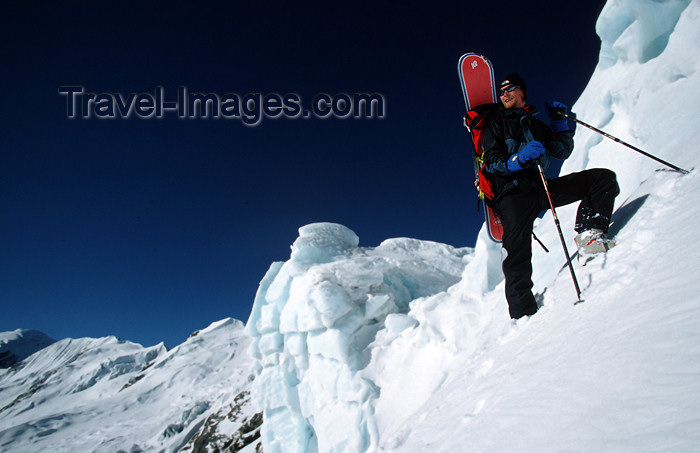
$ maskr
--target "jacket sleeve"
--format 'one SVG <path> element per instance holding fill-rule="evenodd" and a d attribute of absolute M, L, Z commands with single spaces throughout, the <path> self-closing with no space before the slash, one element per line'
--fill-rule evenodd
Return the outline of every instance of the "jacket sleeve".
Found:
<path fill-rule="evenodd" d="M 550 156 L 562 160 L 567 159 L 572 153 L 574 144 L 572 131 L 555 132 L 545 123 L 539 120 L 533 120 L 533 128 L 537 127 L 537 131 L 533 131 L 536 139 L 542 141 Z"/>
<path fill-rule="evenodd" d="M 574 146 L 573 135 L 572 131 L 566 131 L 558 133 L 554 132 L 547 124 L 539 120 L 533 119 L 530 125 L 534 139 L 541 141 L 547 150 L 548 155 L 557 159 L 564 160 L 568 158 L 571 154 Z"/>
<path fill-rule="evenodd" d="M 566 132 L 556 133 L 552 133 L 550 140 L 544 144 L 545 146 L 551 156 L 563 160 L 567 159 L 572 154 L 574 143 L 572 134 L 567 131 Z"/>
<path fill-rule="evenodd" d="M 507 169 L 506 165 L 509 155 L 502 128 L 498 121 L 492 121 L 486 129 L 485 128 L 482 144 L 485 168 L 486 171 L 492 174 L 498 174 L 505 175 L 510 173 Z"/>

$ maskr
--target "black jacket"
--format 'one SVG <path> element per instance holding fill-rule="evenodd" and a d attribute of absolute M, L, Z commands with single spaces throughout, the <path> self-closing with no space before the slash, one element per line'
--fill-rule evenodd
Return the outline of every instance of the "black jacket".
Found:
<path fill-rule="evenodd" d="M 518 152 L 530 141 L 536 140 L 541 142 L 548 152 L 539 159 L 545 171 L 549 166 L 550 156 L 562 160 L 569 157 L 573 149 L 573 134 L 569 131 L 558 133 L 553 132 L 547 124 L 534 117 L 538 114 L 537 109 L 529 105 L 522 109 L 506 109 L 500 106 L 484 132 L 482 148 L 484 157 L 485 169 L 491 178 L 495 201 L 512 190 L 532 190 L 541 185 L 538 171 L 536 167 L 532 167 L 516 172 L 507 171 L 506 164 L 509 157 Z"/>

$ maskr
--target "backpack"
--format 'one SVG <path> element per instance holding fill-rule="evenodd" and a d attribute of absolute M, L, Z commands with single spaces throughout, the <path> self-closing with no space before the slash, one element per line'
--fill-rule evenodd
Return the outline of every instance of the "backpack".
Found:
<path fill-rule="evenodd" d="M 474 148 L 474 158 L 476 174 L 475 183 L 479 198 L 491 202 L 494 198 L 491 177 L 486 173 L 483 158 L 483 136 L 486 129 L 493 118 L 499 106 L 496 102 L 477 106 L 467 112 L 464 118 L 465 125 L 469 130 Z"/>

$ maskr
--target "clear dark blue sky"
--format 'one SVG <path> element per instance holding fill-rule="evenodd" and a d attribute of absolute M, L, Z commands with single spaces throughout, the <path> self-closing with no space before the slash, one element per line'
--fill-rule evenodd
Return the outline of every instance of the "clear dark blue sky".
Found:
<path fill-rule="evenodd" d="M 359 234 L 361 246 L 374 246 L 388 238 L 405 236 L 463 246 L 473 246 L 483 217 L 476 209 L 467 133 L 460 122 L 465 110 L 457 74 L 458 57 L 469 50 L 487 55 L 495 65 L 497 77 L 516 70 L 528 80 L 530 101 L 539 106 L 549 98 L 572 104 L 584 89 L 597 61 L 599 42 L 593 27 L 604 1 L 540 1 L 458 2 L 374 1 L 344 2 L 114 2 L 9 2 L 0 15 L 0 104 L 0 331 L 28 328 L 41 330 L 55 338 L 113 335 L 149 346 L 163 340 L 172 348 L 192 332 L 226 316 L 247 320 L 258 283 L 273 261 L 286 260 L 300 225 L 326 220 L 344 224 Z M 307 105 L 317 93 L 381 92 L 386 102 L 385 119 L 265 119 L 255 128 L 227 119 L 179 119 L 175 113 L 160 119 L 67 119 L 66 98 L 57 92 L 64 85 L 82 85 L 88 92 L 143 93 L 162 85 L 171 101 L 180 85 L 192 91 L 220 93 L 297 93 Z"/>

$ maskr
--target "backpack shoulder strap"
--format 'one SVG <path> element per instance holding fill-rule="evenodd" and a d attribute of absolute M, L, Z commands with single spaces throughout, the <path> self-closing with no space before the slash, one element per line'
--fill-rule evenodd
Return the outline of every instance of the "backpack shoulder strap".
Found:
<path fill-rule="evenodd" d="M 497 103 L 489 103 L 477 106 L 467 112 L 465 116 L 465 124 L 470 130 L 477 129 L 484 129 L 490 122 L 493 118 L 499 106 Z"/>

